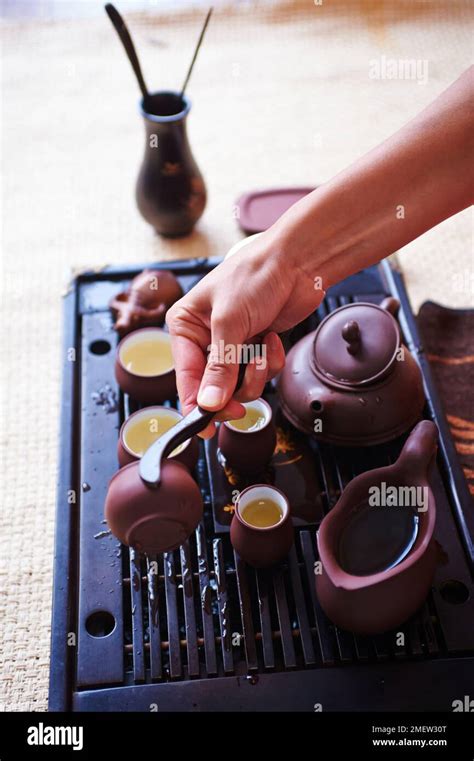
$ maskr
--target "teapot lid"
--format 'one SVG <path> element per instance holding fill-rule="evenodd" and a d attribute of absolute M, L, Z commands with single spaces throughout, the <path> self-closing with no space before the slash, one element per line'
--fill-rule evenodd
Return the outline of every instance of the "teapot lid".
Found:
<path fill-rule="evenodd" d="M 343 306 L 331 313 L 322 321 L 315 334 L 313 349 L 314 370 L 328 383 L 338 386 L 348 387 L 365 385 L 380 379 L 388 373 L 394 361 L 401 341 L 399 327 L 390 311 L 374 304 L 361 302 Z"/>

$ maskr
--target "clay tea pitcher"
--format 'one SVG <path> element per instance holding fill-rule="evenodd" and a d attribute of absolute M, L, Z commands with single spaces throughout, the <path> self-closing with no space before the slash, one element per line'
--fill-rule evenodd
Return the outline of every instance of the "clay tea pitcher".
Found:
<path fill-rule="evenodd" d="M 436 550 L 433 534 L 436 517 L 435 499 L 428 480 L 428 473 L 437 449 L 437 429 L 434 423 L 424 420 L 417 425 L 408 438 L 395 464 L 364 473 L 350 482 L 335 506 L 322 521 L 316 538 L 323 572 L 316 574 L 316 592 L 323 610 L 336 625 L 359 634 L 374 634 L 389 630 L 407 620 L 421 606 L 431 587 L 436 561 Z"/>

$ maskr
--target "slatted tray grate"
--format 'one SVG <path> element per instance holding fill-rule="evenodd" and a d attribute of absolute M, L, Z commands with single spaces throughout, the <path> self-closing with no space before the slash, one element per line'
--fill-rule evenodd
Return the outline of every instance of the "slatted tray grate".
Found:
<path fill-rule="evenodd" d="M 235 704 L 243 678 L 249 685 L 265 685 L 265 689 L 253 691 L 241 710 L 265 709 L 276 701 L 276 707 L 288 707 L 284 689 L 269 699 L 267 685 L 277 673 L 288 676 L 288 692 L 293 695 L 295 674 L 300 681 L 300 698 L 292 697 L 291 708 L 312 709 L 308 694 L 320 681 L 321 669 L 331 668 L 337 685 L 341 669 L 351 668 L 354 708 L 371 699 L 363 686 L 379 668 L 402 668 L 405 679 L 418 680 L 415 662 L 449 660 L 462 675 L 472 669 L 474 649 L 474 604 L 469 566 L 469 527 L 455 521 L 468 505 L 459 472 L 454 481 L 445 461 L 445 433 L 427 370 L 421 361 L 428 393 L 426 415 L 438 419 L 443 441 L 433 482 L 438 508 L 436 535 L 440 544 L 440 562 L 432 594 L 415 617 L 395 632 L 367 639 L 335 628 L 322 612 L 315 594 L 316 530 L 323 515 L 334 505 L 347 482 L 360 472 L 395 461 L 404 439 L 374 448 L 351 450 L 305 440 L 305 456 L 310 463 L 313 481 L 307 487 L 314 510 L 295 520 L 295 544 L 285 562 L 274 570 L 254 571 L 235 554 L 228 539 L 231 514 L 222 512 L 228 496 L 215 456 L 215 440 L 203 444 L 196 473 L 206 508 L 201 526 L 178 551 L 146 559 L 118 543 L 103 524 L 103 506 L 108 480 L 117 468 L 116 447 L 120 424 L 137 406 L 116 387 L 113 372 L 115 337 L 107 304 L 111 295 L 121 289 L 135 273 L 113 271 L 76 280 L 65 341 L 79 350 L 74 370 L 67 366 L 72 391 L 64 406 L 63 446 L 68 449 L 63 457 L 58 502 L 58 542 L 68 542 L 69 555 L 59 553 L 56 565 L 50 706 L 77 710 L 140 709 L 157 700 L 165 702 L 164 710 L 183 709 L 184 694 L 193 698 L 186 710 L 202 710 L 211 700 L 203 686 L 211 678 L 215 683 L 214 710 Z M 386 268 L 384 273 L 374 268 L 351 278 L 330 293 L 318 311 L 287 336 L 289 346 L 310 330 L 330 311 L 349 301 L 367 300 L 379 303 L 389 291 L 401 298 L 403 337 L 413 351 L 421 353 L 402 283 Z M 206 262 L 172 265 L 186 290 L 213 265 Z M 72 483 L 80 498 L 65 518 L 65 494 Z M 62 634 L 77 630 L 77 648 L 64 648 Z M 346 707 L 347 698 L 327 694 L 326 703 L 336 709 Z M 269 384 L 265 397 L 277 408 L 274 388 Z M 440 695 L 437 702 L 449 700 L 449 694 Z M 451 689 L 459 691 L 458 675 Z M 295 470 L 294 479 L 306 477 Z M 177 689 L 164 691 L 166 683 Z"/>

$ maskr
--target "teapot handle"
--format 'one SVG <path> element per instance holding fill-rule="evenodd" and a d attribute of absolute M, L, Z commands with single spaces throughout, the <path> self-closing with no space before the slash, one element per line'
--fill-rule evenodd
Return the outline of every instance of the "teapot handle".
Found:
<path fill-rule="evenodd" d="M 389 312 L 395 318 L 400 307 L 400 303 L 399 300 L 391 296 L 387 296 L 389 297 L 384 298 L 380 305 L 381 308 Z"/>
<path fill-rule="evenodd" d="M 410 434 L 397 461 L 397 467 L 404 472 L 416 475 L 427 475 L 428 472 L 437 450 L 438 432 L 437 426 L 431 421 L 427 420 L 421 420 L 415 427 Z"/>

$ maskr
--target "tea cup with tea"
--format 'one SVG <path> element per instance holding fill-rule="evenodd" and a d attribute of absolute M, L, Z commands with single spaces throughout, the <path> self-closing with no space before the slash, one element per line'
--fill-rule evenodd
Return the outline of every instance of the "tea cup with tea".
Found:
<path fill-rule="evenodd" d="M 182 420 L 182 415 L 175 409 L 162 406 L 150 406 L 137 411 L 130 415 L 123 424 L 120 430 L 117 452 L 120 467 L 139 459 L 154 441 Z M 168 456 L 172 459 L 185 465 L 191 470 L 195 467 L 199 453 L 199 445 L 196 437 L 192 437 L 178 447 Z"/>
<path fill-rule="evenodd" d="M 276 444 L 276 430 L 272 417 L 272 409 L 264 399 L 260 398 L 244 404 L 245 410 L 245 416 L 239 419 L 226 421 L 219 426 L 218 441 L 218 447 L 227 465 L 243 473 L 254 474 L 261 472 L 271 460 Z"/>
<path fill-rule="evenodd" d="M 254 567 L 259 568 L 271 566 L 286 557 L 293 543 L 293 530 L 288 499 L 278 488 L 263 484 L 257 484 L 244 489 L 240 494 L 237 500 L 230 531 L 231 543 L 242 559 Z"/>
<path fill-rule="evenodd" d="M 122 339 L 117 348 L 115 364 L 115 373 L 116 379 L 121 389 L 137 401 L 145 403 L 160 403 L 176 397 L 176 379 L 171 348 L 171 340 L 169 334 L 161 328 L 148 327 L 131 332 Z"/>

